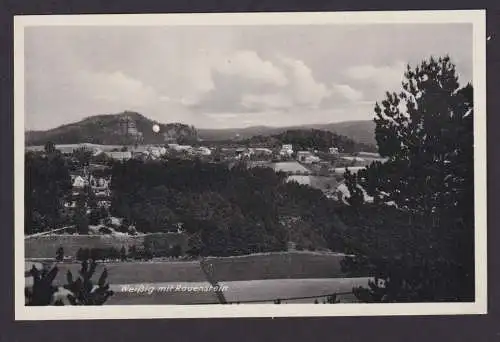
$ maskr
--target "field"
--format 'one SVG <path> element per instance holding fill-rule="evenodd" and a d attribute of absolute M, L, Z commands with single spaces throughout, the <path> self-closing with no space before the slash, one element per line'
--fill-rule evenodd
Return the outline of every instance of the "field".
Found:
<path fill-rule="evenodd" d="M 256 254 L 243 256 L 218 258 L 212 257 L 206 259 L 207 270 L 216 281 L 237 281 L 279 279 L 328 278 L 343 277 L 340 267 L 340 261 L 344 258 L 343 254 L 295 251 L 297 252 L 283 252 Z M 169 282 L 194 282 L 207 280 L 198 261 L 156 261 L 136 262 L 112 262 L 99 264 L 97 269 L 99 273 L 105 266 L 108 271 L 108 279 L 111 284 L 150 283 Z M 80 266 L 78 263 L 58 263 L 59 272 L 55 282 L 64 282 L 67 271 L 77 274 Z M 26 262 L 26 268 L 31 268 L 31 262 Z"/>
<path fill-rule="evenodd" d="M 212 278 L 222 286 L 227 286 L 227 291 L 223 292 L 227 302 L 254 301 L 268 302 L 280 298 L 322 296 L 340 292 L 350 292 L 355 284 L 367 284 L 367 278 L 345 279 L 340 268 L 340 261 L 344 258 L 343 254 L 295 251 L 297 252 L 265 253 L 234 257 L 215 258 L 215 257 L 206 258 L 203 265 Z M 142 305 L 153 304 L 201 304 L 218 303 L 216 295 L 213 291 L 206 292 L 154 291 L 147 293 L 127 292 L 123 286 L 144 287 L 152 289 L 170 285 L 209 286 L 208 278 L 202 269 L 200 261 L 159 261 L 135 262 L 112 262 L 99 264 L 93 280 L 97 279 L 105 267 L 108 271 L 108 281 L 115 294 L 109 301 L 110 305 L 138 304 Z M 77 277 L 80 264 L 63 262 L 57 264 L 59 271 L 54 283 L 59 286 L 66 282 L 66 275 L 69 270 Z M 38 262 L 25 261 L 25 270 L 30 269 L 33 264 L 40 266 Z M 353 301 L 352 295 L 342 295 L 342 301 Z M 26 286 L 32 286 L 32 277 L 26 277 Z M 298 302 L 312 303 L 314 299 L 308 298 Z"/>
<path fill-rule="evenodd" d="M 369 278 L 338 278 L 334 279 L 286 279 L 266 280 L 246 281 L 224 282 L 220 284 L 227 286 L 228 290 L 223 293 L 228 302 L 253 302 L 260 303 L 268 302 L 278 299 L 318 296 L 327 296 L 336 293 L 342 293 L 351 292 L 354 286 L 367 285 Z M 282 303 L 313 303 L 315 298 L 305 298 L 303 299 L 284 300 Z M 348 302 L 353 301 L 352 295 L 340 295 L 339 299 L 344 302 Z"/>
<path fill-rule="evenodd" d="M 343 277 L 340 267 L 340 261 L 344 258 L 343 254 L 311 252 L 297 252 L 283 252 L 260 254 L 256 254 L 244 256 L 223 258 L 207 258 L 206 263 L 212 265 L 212 277 L 218 281 L 237 281 L 277 279 L 329 278 Z"/>
<path fill-rule="evenodd" d="M 290 172 L 294 173 L 297 172 L 309 172 L 309 170 L 305 167 L 299 163 L 295 161 L 290 161 L 288 162 L 281 162 L 275 163 L 274 162 L 273 167 L 275 171 Z"/>
<path fill-rule="evenodd" d="M 75 257 L 79 248 L 108 248 L 112 247 L 119 250 L 122 246 L 126 248 L 133 245 L 143 247 L 145 240 L 156 246 L 164 245 L 167 241 L 171 244 L 178 244 L 184 248 L 187 241 L 186 235 L 175 233 L 154 233 L 134 236 L 122 235 L 49 235 L 26 238 L 24 241 L 25 247 L 25 258 L 53 258 L 58 248 L 64 246 L 64 254 L 67 256 Z"/>
<path fill-rule="evenodd" d="M 105 266 L 108 271 L 108 280 L 110 284 L 156 283 L 165 282 L 189 282 L 206 281 L 205 276 L 201 269 L 199 262 L 194 261 L 192 262 L 188 261 L 178 262 L 171 261 L 167 262 L 115 262 L 98 265 L 95 277 L 97 279 Z M 71 271 L 74 275 L 77 275 L 81 265 L 77 263 L 58 263 L 59 272 L 54 282 L 59 285 L 65 283 L 67 271 Z"/>

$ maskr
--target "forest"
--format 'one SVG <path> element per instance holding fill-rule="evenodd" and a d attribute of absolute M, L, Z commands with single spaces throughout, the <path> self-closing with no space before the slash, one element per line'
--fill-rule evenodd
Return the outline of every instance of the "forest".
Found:
<path fill-rule="evenodd" d="M 326 130 L 314 129 L 291 129 L 278 134 L 268 136 L 258 135 L 243 141 L 244 144 L 251 146 L 280 147 L 283 144 L 292 144 L 296 150 L 303 150 L 314 149 L 320 151 L 328 151 L 328 148 L 333 147 L 337 147 L 340 152 L 351 153 L 363 151 L 366 152 L 377 152 L 376 146 L 368 144 L 357 142 L 345 136 L 334 133 Z"/>

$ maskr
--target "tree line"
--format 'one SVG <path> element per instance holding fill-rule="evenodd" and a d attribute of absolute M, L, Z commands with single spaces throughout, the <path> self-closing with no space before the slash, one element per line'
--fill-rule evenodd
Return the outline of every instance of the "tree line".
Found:
<path fill-rule="evenodd" d="M 373 145 L 357 142 L 345 136 L 334 133 L 326 130 L 312 129 L 291 129 L 284 132 L 270 136 L 258 135 L 242 141 L 241 143 L 249 146 L 280 147 L 284 144 L 292 144 L 295 150 L 304 150 L 313 149 L 321 151 L 328 151 L 329 147 L 334 147 L 338 148 L 340 152 L 353 153 L 362 151 L 369 152 L 376 152 L 377 148 Z"/>
<path fill-rule="evenodd" d="M 287 183 L 285 175 L 268 168 L 247 168 L 240 164 L 230 169 L 221 164 L 178 159 L 165 161 L 147 162 L 133 160 L 115 164 L 112 170 L 112 196 L 111 213 L 116 216 L 123 217 L 143 232 L 167 231 L 180 222 L 189 237 L 190 253 L 197 255 L 207 255 L 222 256 L 285 250 L 288 241 L 292 235 L 302 244 L 317 247 L 328 247 L 335 227 L 331 219 L 334 208 L 333 203 L 325 198 L 321 191 L 293 183 Z M 285 218 L 289 217 L 297 218 L 292 226 Z"/>

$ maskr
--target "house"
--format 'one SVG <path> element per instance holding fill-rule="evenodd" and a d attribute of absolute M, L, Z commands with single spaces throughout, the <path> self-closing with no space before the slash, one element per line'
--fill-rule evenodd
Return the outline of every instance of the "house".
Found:
<path fill-rule="evenodd" d="M 300 162 L 308 164 L 316 163 L 320 162 L 320 158 L 308 151 L 300 151 L 298 152 L 297 153 L 297 160 Z"/>
<path fill-rule="evenodd" d="M 329 153 L 334 155 L 338 155 L 339 153 L 339 149 L 335 147 L 330 147 L 329 149 Z"/>
<path fill-rule="evenodd" d="M 161 152 L 159 148 L 154 147 L 150 147 L 149 150 L 150 156 L 151 156 L 156 159 L 156 158 L 160 158 L 161 156 Z"/>
<path fill-rule="evenodd" d="M 294 151 L 293 150 L 293 145 L 289 144 L 284 144 L 281 149 L 279 153 L 280 156 L 285 157 L 290 157 L 292 156 Z"/>
<path fill-rule="evenodd" d="M 74 188 L 84 188 L 87 184 L 88 186 L 88 181 L 81 176 L 79 175 L 72 177 L 72 184 Z"/>

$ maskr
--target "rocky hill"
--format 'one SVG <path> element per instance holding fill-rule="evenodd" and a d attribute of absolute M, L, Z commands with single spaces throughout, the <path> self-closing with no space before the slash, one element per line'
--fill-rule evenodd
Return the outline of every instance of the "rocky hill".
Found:
<path fill-rule="evenodd" d="M 92 116 L 75 123 L 65 125 L 46 131 L 29 131 L 25 133 L 26 145 L 43 145 L 46 141 L 51 141 L 56 144 L 65 144 L 88 143 L 111 145 L 132 144 L 158 144 L 168 142 L 188 143 L 198 140 L 198 135 L 196 130 L 193 126 L 177 123 L 161 124 L 149 119 L 141 114 L 134 112 L 124 112 L 119 114 L 101 115 Z M 152 128 L 156 123 L 160 128 L 158 133 L 154 132 Z"/>

